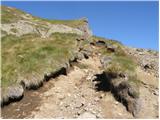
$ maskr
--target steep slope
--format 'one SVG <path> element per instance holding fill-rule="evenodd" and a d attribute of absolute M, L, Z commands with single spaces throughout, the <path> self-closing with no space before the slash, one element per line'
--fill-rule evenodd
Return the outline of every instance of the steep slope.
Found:
<path fill-rule="evenodd" d="M 1 89 L 2 93 L 1 97 L 2 115 L 3 118 L 55 118 L 135 118 L 158 118 L 158 98 L 159 94 L 158 79 L 158 52 L 149 50 L 139 49 L 127 47 L 117 41 L 109 39 L 93 36 L 86 18 L 75 20 L 48 20 L 32 16 L 14 8 L 2 6 L 2 26 L 1 30 L 2 36 L 2 66 Z M 36 94 L 32 93 L 26 98 L 24 90 L 29 89 L 34 89 L 35 90 L 42 86 L 44 83 L 49 85 L 44 86 L 44 91 L 39 90 Z M 8 103 L 23 99 L 19 103 L 15 103 L 5 107 Z M 30 107 L 26 108 L 26 103 Z M 146 96 L 152 96 L 150 98 Z"/>

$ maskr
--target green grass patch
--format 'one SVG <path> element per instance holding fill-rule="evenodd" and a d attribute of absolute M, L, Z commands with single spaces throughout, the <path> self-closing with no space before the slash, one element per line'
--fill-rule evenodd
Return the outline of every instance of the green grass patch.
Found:
<path fill-rule="evenodd" d="M 106 72 L 115 73 L 131 73 L 135 72 L 136 66 L 136 65 L 132 59 L 126 56 L 114 56 L 116 55 L 112 56 L 113 58 L 111 62 L 107 65 L 105 67 Z"/>
<path fill-rule="evenodd" d="M 81 69 L 87 69 L 89 66 L 85 64 L 81 63 L 75 65 Z"/>
<path fill-rule="evenodd" d="M 3 30 L 1 30 L 1 34 L 7 35 L 7 32 Z"/>
<path fill-rule="evenodd" d="M 14 8 L 10 8 L 5 6 L 1 6 L 1 11 L 2 9 L 1 14 L 1 20 L 2 24 L 7 23 L 17 22 L 19 20 L 24 19 L 20 16 L 24 14 L 25 14 L 25 13 L 19 10 Z"/>
<path fill-rule="evenodd" d="M 2 87 L 10 86 L 10 85 L 15 83 L 16 85 L 18 78 L 23 78 L 28 79 L 31 74 L 35 74 L 43 76 L 45 73 L 49 73 L 54 71 L 61 67 L 64 63 L 68 61 L 71 56 L 73 56 L 74 52 L 77 48 L 76 47 L 76 41 L 77 35 L 75 34 L 67 34 L 55 33 L 49 38 L 41 38 L 36 35 L 37 34 L 29 34 L 21 36 L 22 37 L 17 37 L 13 35 L 8 35 L 2 38 Z"/>
<path fill-rule="evenodd" d="M 137 88 L 138 87 L 140 86 L 140 80 L 137 79 L 137 75 L 133 75 L 135 74 L 131 75 L 130 74 L 128 81 L 130 84 L 135 84 Z"/>
<path fill-rule="evenodd" d="M 124 56 L 126 57 L 122 56 L 116 56 L 116 58 L 115 56 L 113 60 L 116 62 L 120 63 L 122 67 L 126 70 L 133 71 L 135 71 L 136 65 L 132 59 L 128 57 Z"/>
<path fill-rule="evenodd" d="M 84 25 L 84 21 L 80 19 L 78 20 L 50 20 L 36 17 L 34 17 L 34 20 L 36 20 L 43 23 L 44 25 L 46 21 L 47 22 L 48 22 L 52 24 L 61 24 L 75 28 L 77 28 L 82 25 Z"/>
<path fill-rule="evenodd" d="M 135 96 L 133 97 L 138 98 L 140 93 L 139 94 L 140 80 L 138 80 L 136 75 L 132 74 L 134 75 L 130 75 L 128 81 L 128 82 L 132 87 L 134 90 L 132 92 L 132 96 Z"/>
<path fill-rule="evenodd" d="M 96 42 L 100 40 L 105 42 L 106 43 L 114 45 L 112 44 L 116 45 L 114 44 L 120 45 L 124 45 L 122 43 L 116 40 L 106 38 L 102 37 L 96 36 L 93 35 L 90 39 L 92 40 L 90 41 Z"/>

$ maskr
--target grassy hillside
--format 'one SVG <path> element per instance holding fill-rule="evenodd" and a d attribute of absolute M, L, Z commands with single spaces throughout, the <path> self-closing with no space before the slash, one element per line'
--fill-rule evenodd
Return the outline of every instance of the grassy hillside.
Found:
<path fill-rule="evenodd" d="M 44 74 L 56 71 L 59 68 L 71 58 L 76 50 L 76 39 L 77 35 L 75 34 L 67 34 L 54 33 L 50 38 L 46 39 L 40 38 L 36 35 L 35 34 L 31 35 L 31 34 L 20 37 L 9 35 L 2 38 L 2 87 L 4 88 L 14 84 L 19 84 L 16 82 L 20 82 L 18 80 L 22 79 L 26 79 L 29 81 L 35 79 L 42 80 L 44 75 Z"/>

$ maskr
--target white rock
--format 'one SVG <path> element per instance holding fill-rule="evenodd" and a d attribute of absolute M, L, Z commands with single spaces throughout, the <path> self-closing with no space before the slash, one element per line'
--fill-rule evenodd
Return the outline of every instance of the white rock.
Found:
<path fill-rule="evenodd" d="M 84 104 L 80 103 L 76 103 L 75 107 L 78 108 L 79 108 Z"/>
<path fill-rule="evenodd" d="M 60 104 L 60 106 L 63 105 L 63 102 L 60 102 L 59 106 Z"/>
<path fill-rule="evenodd" d="M 56 97 L 58 97 L 58 99 L 62 100 L 63 98 L 64 100 L 65 96 L 61 94 L 60 94 Z"/>
<path fill-rule="evenodd" d="M 155 90 L 153 93 L 153 94 L 158 96 L 159 94 L 159 92 Z"/>
<path fill-rule="evenodd" d="M 122 113 L 118 113 L 118 115 L 122 116 Z"/>
<path fill-rule="evenodd" d="M 118 102 L 116 100 L 115 105 L 118 105 Z"/>
<path fill-rule="evenodd" d="M 72 95 L 69 93 L 66 95 L 69 97 Z"/>
<path fill-rule="evenodd" d="M 93 100 L 97 102 L 100 100 L 99 97 L 97 97 Z"/>
<path fill-rule="evenodd" d="M 89 112 L 85 112 L 78 117 L 79 118 L 81 119 L 86 118 L 91 118 L 95 119 L 97 117 L 95 115 Z"/>
<path fill-rule="evenodd" d="M 84 69 L 85 72 L 88 73 L 88 69 Z"/>

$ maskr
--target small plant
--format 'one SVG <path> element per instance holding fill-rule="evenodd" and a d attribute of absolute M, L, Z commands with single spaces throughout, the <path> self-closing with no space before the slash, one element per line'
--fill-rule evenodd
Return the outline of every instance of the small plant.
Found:
<path fill-rule="evenodd" d="M 122 72 L 124 72 L 123 68 L 121 67 L 119 63 L 115 62 L 110 62 L 107 66 L 106 64 L 105 71 L 108 73 L 113 73 L 118 74 Z"/>
<path fill-rule="evenodd" d="M 133 96 L 134 98 L 138 98 L 139 96 L 139 90 L 140 84 L 140 80 L 138 80 L 136 75 L 130 75 L 128 78 L 128 82 L 132 89 L 129 91 L 132 97 Z"/>
<path fill-rule="evenodd" d="M 122 73 L 128 73 L 136 71 L 135 70 L 136 65 L 135 65 L 134 61 L 132 61 L 129 57 L 123 56 L 115 56 L 114 54 L 112 61 L 108 64 L 107 64 L 105 68 L 106 70 L 106 72 Z"/>
<path fill-rule="evenodd" d="M 129 83 L 132 84 L 136 85 L 136 87 L 139 87 L 140 85 L 140 80 L 137 79 L 137 75 L 135 74 L 131 74 L 133 75 L 129 75 L 128 80 Z"/>
<path fill-rule="evenodd" d="M 10 30 L 14 33 L 17 33 L 19 31 L 17 29 L 13 28 Z"/>
<path fill-rule="evenodd" d="M 81 69 L 87 69 L 88 67 L 88 65 L 82 63 L 75 65 Z"/>
<path fill-rule="evenodd" d="M 1 30 L 1 34 L 7 35 L 7 32 L 3 30 Z"/>

